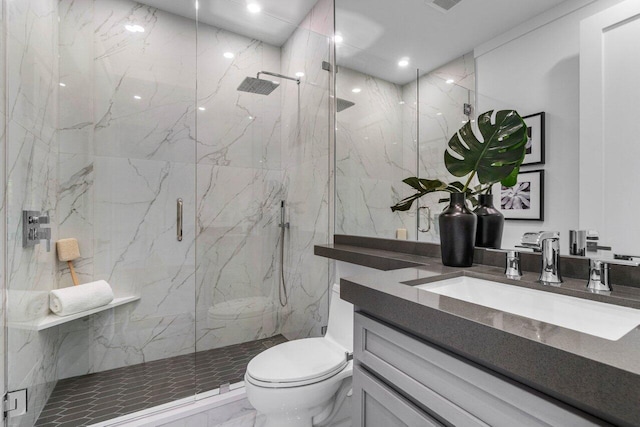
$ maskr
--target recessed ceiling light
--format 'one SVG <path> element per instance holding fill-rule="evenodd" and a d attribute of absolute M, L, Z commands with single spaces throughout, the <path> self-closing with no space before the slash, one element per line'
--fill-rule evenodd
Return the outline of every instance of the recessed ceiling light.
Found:
<path fill-rule="evenodd" d="M 223 55 L 225 58 L 230 59 L 234 58 L 235 57 L 234 53 L 230 52 L 225 52 Z"/>
<path fill-rule="evenodd" d="M 296 72 L 295 75 L 297 77 L 302 77 L 306 74 L 303 72 Z"/>
<path fill-rule="evenodd" d="M 131 32 L 135 32 L 134 33 L 138 32 L 142 33 L 145 31 L 144 27 L 141 26 L 137 24 L 127 24 L 126 26 L 125 24 L 125 29 Z"/>
<path fill-rule="evenodd" d="M 137 100 L 141 100 L 142 99 L 141 96 L 137 95 L 133 95 L 135 96 L 133 98 Z"/>
<path fill-rule="evenodd" d="M 59 86 L 64 87 L 66 87 L 66 84 L 62 82 L 61 83 L 60 81 Z"/>
<path fill-rule="evenodd" d="M 257 3 L 249 3 L 247 6 L 248 11 L 255 14 L 261 12 L 261 6 Z"/>
<path fill-rule="evenodd" d="M 437 116 L 441 116 L 443 113 L 442 112 L 438 112 L 437 115 Z"/>
<path fill-rule="evenodd" d="M 453 84 L 455 81 L 453 79 L 449 79 L 445 81 L 447 82 L 445 83 L 449 84 Z"/>
<path fill-rule="evenodd" d="M 207 109 L 204 107 L 199 107 L 197 108 L 201 111 L 205 111 Z"/>
<path fill-rule="evenodd" d="M 338 34 L 337 33 L 334 37 L 335 44 L 336 43 L 342 43 L 344 40 L 343 36 L 342 36 Z"/>
<path fill-rule="evenodd" d="M 358 87 L 352 89 L 353 94 L 354 93 L 359 93 L 361 92 L 361 88 L 356 88 Z"/>
<path fill-rule="evenodd" d="M 405 67 L 409 65 L 409 60 L 407 58 L 403 58 L 398 62 L 398 66 L 403 67 Z"/>
<path fill-rule="evenodd" d="M 400 105 L 404 105 L 405 103 L 405 101 L 400 101 L 399 103 Z"/>

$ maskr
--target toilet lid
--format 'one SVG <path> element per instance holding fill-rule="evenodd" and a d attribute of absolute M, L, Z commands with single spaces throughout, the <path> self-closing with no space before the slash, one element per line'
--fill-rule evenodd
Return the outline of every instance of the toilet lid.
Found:
<path fill-rule="evenodd" d="M 293 383 L 306 382 L 313 379 L 329 377 L 343 369 L 347 363 L 344 349 L 333 343 L 323 338 L 309 338 L 296 340 L 280 344 L 268 349 L 252 359 L 248 364 L 247 373 L 252 378 L 262 382 L 273 383 Z"/>

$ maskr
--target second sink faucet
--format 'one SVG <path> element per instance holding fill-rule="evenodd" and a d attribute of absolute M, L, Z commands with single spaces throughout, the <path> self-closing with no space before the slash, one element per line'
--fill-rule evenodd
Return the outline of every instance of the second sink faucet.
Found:
<path fill-rule="evenodd" d="M 542 253 L 542 264 L 539 282 L 546 285 L 558 285 L 563 282 L 560 269 L 560 242 L 559 244 L 560 232 L 555 232 L 541 231 L 539 232 L 528 232 L 523 235 L 521 243 L 523 247 L 531 248 Z"/>

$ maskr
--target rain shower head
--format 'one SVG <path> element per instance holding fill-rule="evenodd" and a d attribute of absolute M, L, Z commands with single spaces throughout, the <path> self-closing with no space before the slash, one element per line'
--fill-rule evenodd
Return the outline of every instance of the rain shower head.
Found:
<path fill-rule="evenodd" d="M 268 95 L 279 87 L 279 83 L 274 81 L 268 80 L 260 79 L 260 74 L 263 74 L 289 80 L 295 81 L 299 86 L 300 82 L 300 79 L 286 76 L 280 74 L 264 71 L 258 72 L 256 78 L 250 77 L 246 77 L 236 90 L 263 95 Z"/>
<path fill-rule="evenodd" d="M 252 93 L 263 95 L 268 95 L 272 92 L 279 87 L 279 83 L 268 80 L 250 77 L 246 77 L 242 83 L 238 86 L 237 90 Z"/>

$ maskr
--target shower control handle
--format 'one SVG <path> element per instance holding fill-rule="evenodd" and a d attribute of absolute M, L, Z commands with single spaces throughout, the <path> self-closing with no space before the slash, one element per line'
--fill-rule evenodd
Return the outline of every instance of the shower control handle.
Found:
<path fill-rule="evenodd" d="M 177 230 L 177 241 L 181 242 L 183 239 L 183 201 L 181 198 L 177 198 L 177 218 L 176 222 Z"/>

